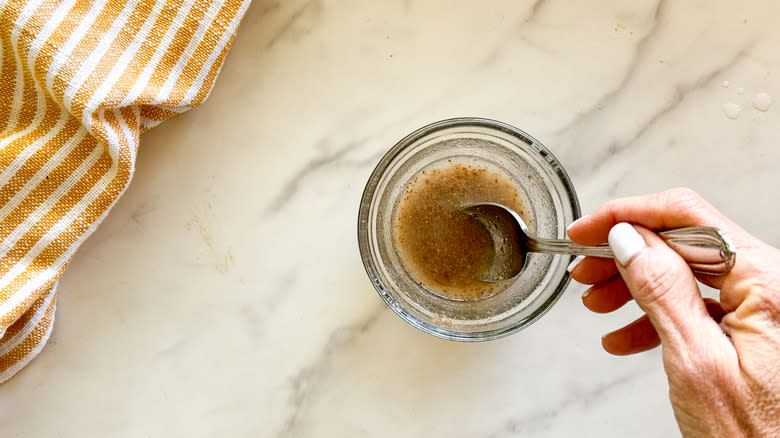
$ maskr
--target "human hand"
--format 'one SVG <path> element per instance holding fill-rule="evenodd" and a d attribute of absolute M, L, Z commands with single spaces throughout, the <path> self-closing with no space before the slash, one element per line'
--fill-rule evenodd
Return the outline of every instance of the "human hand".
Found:
<path fill-rule="evenodd" d="M 636 321 L 603 337 L 602 346 L 610 353 L 620 355 L 638 353 L 661 345 L 664 367 L 668 378 L 670 399 L 682 434 L 689 437 L 780 436 L 780 284 L 780 251 L 760 241 L 746 232 L 689 189 L 675 189 L 657 194 L 619 199 L 606 203 L 593 213 L 578 220 L 569 229 L 570 238 L 579 244 L 594 245 L 609 241 L 617 260 L 587 257 L 570 267 L 572 277 L 579 282 L 593 285 L 583 295 L 584 306 L 597 313 L 613 312 L 633 298 L 646 314 Z M 736 248 L 736 263 L 731 272 L 723 276 L 694 274 L 680 256 L 668 247 L 652 231 L 696 225 L 714 226 L 725 232 Z M 720 290 L 720 300 L 703 300 L 696 281 L 697 277 L 703 283 Z"/>

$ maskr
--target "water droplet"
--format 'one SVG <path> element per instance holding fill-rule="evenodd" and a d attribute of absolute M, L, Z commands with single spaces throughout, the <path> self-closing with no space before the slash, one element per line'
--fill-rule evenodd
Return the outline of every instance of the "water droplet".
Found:
<path fill-rule="evenodd" d="M 728 88 L 729 84 L 729 81 L 723 81 L 722 83 L 722 87 L 724 88 Z"/>
<path fill-rule="evenodd" d="M 764 112 L 768 111 L 771 106 L 772 102 L 771 96 L 764 92 L 762 92 L 755 95 L 753 99 L 752 106 L 756 109 L 760 111 Z"/>
<path fill-rule="evenodd" d="M 744 88 L 740 87 L 738 88 L 737 88 L 736 92 L 738 95 L 742 95 L 744 92 L 745 91 Z"/>
<path fill-rule="evenodd" d="M 727 103 L 723 105 L 723 110 L 728 119 L 737 119 L 741 113 L 742 109 L 740 105 L 733 103 Z"/>

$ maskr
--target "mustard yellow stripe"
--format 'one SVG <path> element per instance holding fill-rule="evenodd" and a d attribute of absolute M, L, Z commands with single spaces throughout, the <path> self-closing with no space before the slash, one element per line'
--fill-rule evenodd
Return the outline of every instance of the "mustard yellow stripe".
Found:
<path fill-rule="evenodd" d="M 129 151 L 129 146 L 120 135 L 119 139 L 121 151 L 117 165 L 117 173 L 100 195 L 82 212 L 66 231 L 56 237 L 10 285 L 0 292 L 0 299 L 5 299 L 45 270 L 77 241 L 90 224 L 97 220 L 104 211 L 114 203 L 128 182 L 132 163 Z M 113 162 L 107 152 L 103 152 L 99 159 L 73 187 L 46 214 L 39 222 L 49 226 L 35 226 L 24 235 L 8 253 L 7 257 L 12 260 L 20 260 L 48 231 L 50 226 L 61 219 L 78 204 L 91 201 L 83 198 L 109 170 Z M 121 129 L 118 120 L 114 117 L 113 112 L 108 112 L 105 118 L 106 124 L 119 133 Z M 86 141 L 90 150 L 99 147 L 90 136 Z M 0 270 L 0 277 L 7 274 L 13 266 L 3 266 Z M 14 312 L 18 314 L 26 310 L 19 305 Z M 108 127 L 98 126 L 99 129 L 108 129 Z M 7 319 L 3 317 L 2 322 L 8 323 Z M 73 232 L 74 224 L 77 231 Z M 91 212 L 97 216 L 90 216 Z"/>
<path fill-rule="evenodd" d="M 0 42 L 2 45 L 2 71 L 0 71 L 0 132 L 13 128 L 6 126 L 9 120 L 12 102 L 16 85 L 16 57 L 10 41 L 10 32 L 0 32 Z M 6 7 L 0 11 L 0 22 L 13 23 L 22 11 L 18 8 Z"/>
<path fill-rule="evenodd" d="M 66 229 L 49 244 L 33 261 L 28 267 L 7 286 L 6 290 L 18 290 L 28 282 L 48 269 L 53 265 L 55 260 L 59 258 L 92 227 L 93 223 L 105 213 L 109 207 L 113 205 L 129 182 L 131 163 L 125 154 L 121 154 L 116 175 L 98 197 L 87 206 Z M 27 310 L 25 305 L 18 305 L 8 314 L 0 315 L 0 329 L 9 325 Z M 51 280 L 47 280 L 46 285 L 52 284 L 60 276 L 66 265 L 62 266 Z M 39 290 L 33 293 L 38 294 Z"/>
<path fill-rule="evenodd" d="M 24 314 L 8 327 L 0 340 L 0 345 L 4 344 L 20 332 L 45 302 L 45 296 L 43 296 L 38 299 L 26 310 Z"/>
<path fill-rule="evenodd" d="M 37 35 L 49 17 L 47 12 L 51 12 L 49 8 L 45 8 L 39 7 L 26 22 L 21 30 L 21 34 L 17 42 L 17 50 L 21 59 L 21 63 L 23 78 L 23 93 L 22 104 L 19 115 L 18 125 L 24 127 L 29 125 L 39 110 L 37 106 L 38 96 L 33 75 L 26 61 L 33 39 L 28 37 L 26 39 L 23 35 Z"/>
<path fill-rule="evenodd" d="M 142 94 L 137 101 L 140 103 L 150 103 L 155 99 L 170 73 L 176 64 L 180 56 L 192 37 L 196 30 L 200 21 L 204 17 L 209 1 L 206 0 L 197 1 L 184 20 L 182 25 L 177 31 L 168 49 L 157 66 Z"/>
<path fill-rule="evenodd" d="M 221 37 L 227 30 L 233 18 L 238 12 L 241 6 L 241 2 L 234 0 L 228 0 L 218 12 L 216 17 L 198 45 L 193 55 L 188 61 L 177 81 L 169 97 L 162 103 L 174 105 L 181 101 L 194 82 L 198 74 L 208 59 L 209 56 L 216 47 Z"/>
<path fill-rule="evenodd" d="M 99 62 L 86 80 L 75 94 L 71 102 L 71 111 L 78 114 L 82 112 L 87 103 L 106 77 L 131 42 L 136 33 L 140 30 L 142 25 L 152 10 L 152 5 L 140 2 L 132 11 L 127 21 L 112 42 L 109 49 Z M 104 102 L 97 108 L 103 108 L 111 106 L 109 102 Z"/>
<path fill-rule="evenodd" d="M 58 221 L 75 205 L 80 202 L 82 198 L 95 184 L 110 166 L 111 161 L 104 151 L 102 163 L 99 159 L 72 188 L 46 213 L 44 217 L 40 220 L 19 239 L 6 255 L 7 262 L 0 264 L 0 277 L 8 275 L 10 271 L 49 230 Z M 21 274 L 16 276 L 0 293 L 0 302 L 5 302 L 13 295 L 17 293 L 25 284 L 50 267 L 54 259 L 45 260 L 45 250 L 29 263 Z M 15 307 L 13 311 L 0 316 L 0 329 L 4 328 L 26 311 L 25 302 L 29 305 L 30 299 Z M 50 243 L 46 248 L 50 251 L 55 250 L 58 255 L 68 250 L 75 240 L 74 239 L 59 247 L 53 249 Z M 93 151 L 97 145 L 93 138 L 89 138 L 84 141 Z M 36 294 L 37 290 L 31 293 Z M 92 223 L 96 219 L 92 218 Z"/>
<path fill-rule="evenodd" d="M 117 110 L 118 111 L 123 122 L 129 132 L 129 136 L 128 143 L 122 145 L 121 153 L 125 156 L 129 166 L 131 166 L 137 153 L 139 141 L 139 131 L 133 108 L 128 107 L 124 107 Z M 124 133 L 120 126 L 120 132 Z"/>
<path fill-rule="evenodd" d="M 212 66 L 209 73 L 204 81 L 202 86 L 189 106 L 196 106 L 205 100 L 211 90 L 215 80 L 223 64 L 225 58 L 231 46 L 234 37 L 231 37 L 229 42 L 222 51 L 217 60 Z"/>
<path fill-rule="evenodd" d="M 47 71 L 52 64 L 53 58 L 57 52 L 58 48 L 62 46 L 73 33 L 77 27 L 81 19 L 87 12 L 90 8 L 92 2 L 77 1 L 75 5 L 66 13 L 63 19 L 49 37 L 42 47 L 40 52 L 36 58 L 34 64 L 34 74 L 39 83 L 44 84 Z M 46 90 L 47 94 L 51 98 L 56 97 Z"/>
<path fill-rule="evenodd" d="M 38 300 L 43 299 L 56 285 L 56 281 L 62 274 L 67 267 L 67 262 L 63 267 L 55 272 L 55 275 L 30 294 L 29 297 L 6 314 L 0 315 L 0 330 L 7 327 L 12 324 L 24 315 L 33 303 Z"/>
<path fill-rule="evenodd" d="M 39 148 L 14 176 L 10 179 L 8 183 L 0 189 L 0 205 L 6 204 L 14 195 L 21 188 L 41 169 L 48 159 L 51 156 L 64 145 L 66 141 L 75 135 L 80 125 L 75 119 L 69 119 L 62 131 L 51 141 Z"/>
<path fill-rule="evenodd" d="M 14 348 L 2 356 L 0 356 L 0 373 L 4 372 L 17 363 L 25 359 L 43 340 L 49 328 L 53 321 L 53 314 L 56 303 L 56 298 L 52 300 L 43 317 L 27 337 Z M 27 321 L 21 318 L 19 322 L 27 323 L 34 313 L 31 308 L 25 314 Z M 57 293 L 50 288 L 43 292 Z M 41 293 L 40 301 L 44 299 Z"/>
<path fill-rule="evenodd" d="M 120 123 L 115 114 L 114 111 L 106 111 L 104 119 L 106 122 L 105 126 L 101 125 L 101 128 L 106 130 L 110 129 L 116 134 L 118 141 L 118 145 L 120 153 L 124 153 L 127 157 L 130 157 L 129 153 L 132 146 L 128 141 L 125 136 L 121 127 Z"/>
<path fill-rule="evenodd" d="M 90 138 L 85 138 L 56 166 L 46 179 L 36 186 L 22 202 L 4 219 L 0 223 L 0 239 L 4 239 L 23 223 L 28 216 L 41 205 L 42 201 L 48 198 L 81 164 L 95 148 L 96 142 Z M 20 246 L 24 241 L 24 239 L 17 243 L 14 250 L 8 252 L 6 257 L 14 260 L 20 258 L 26 253 L 29 247 Z M 31 231 L 45 229 L 57 221 L 40 220 Z M 10 267 L 0 266 L 0 277 L 6 273 Z"/>
<path fill-rule="evenodd" d="M 136 118 L 133 108 L 127 107 L 123 107 L 119 109 L 119 111 L 123 118 L 123 120 L 128 128 L 134 135 L 133 139 L 127 147 L 132 150 L 134 154 L 137 150 L 139 139 L 138 131 L 137 127 L 139 122 Z"/>
<path fill-rule="evenodd" d="M 57 270 L 52 277 L 43 283 L 41 287 L 37 288 L 24 300 L 10 311 L 5 314 L 0 315 L 0 331 L 9 327 L 25 315 L 30 307 L 38 300 L 44 299 L 47 293 L 51 293 L 56 284 L 57 279 L 59 278 L 67 267 L 69 260 L 63 267 Z M 19 290 L 21 283 L 17 282 L 10 285 Z"/>
<path fill-rule="evenodd" d="M 101 37 L 111 26 L 121 11 L 122 7 L 112 7 L 110 2 L 100 12 L 95 20 L 76 46 L 67 61 L 63 64 L 55 78 L 53 85 L 53 89 L 54 96 L 58 101 L 62 102 L 67 85 L 71 81 L 81 65 L 94 50 L 99 42 Z"/>
<path fill-rule="evenodd" d="M 153 28 L 117 82 L 113 87 L 106 99 L 107 104 L 110 103 L 116 104 L 120 103 L 129 92 L 139 77 L 144 68 L 150 61 L 156 52 L 161 41 L 166 32 L 171 25 L 178 9 L 183 6 L 184 0 L 173 0 L 168 2 L 153 24 Z"/>
<path fill-rule="evenodd" d="M 11 260 L 19 260 L 48 232 L 52 225 L 56 223 L 66 215 L 72 208 L 76 206 L 102 176 L 110 169 L 112 161 L 105 151 L 103 154 L 82 178 L 58 201 L 52 207 L 37 224 L 27 231 L 24 235 L 7 254 Z M 44 268 L 52 263 L 56 257 L 50 260 L 37 257 L 33 263 Z M 11 267 L 1 266 L 0 271 L 0 277 L 6 275 Z"/>
<path fill-rule="evenodd" d="M 157 121 L 163 121 L 168 119 L 179 115 L 180 113 L 168 110 L 157 106 L 149 105 L 140 105 L 140 114 L 144 117 Z"/>
<path fill-rule="evenodd" d="M 35 262 L 48 266 L 61 255 L 63 251 L 59 251 L 55 248 L 70 246 L 69 239 L 75 240 L 90 228 L 92 223 L 99 218 L 114 204 L 129 182 L 132 163 L 127 148 L 121 148 L 116 167 L 116 174 L 99 196 L 87 206 L 73 223 L 37 258 Z M 109 111 L 106 116 L 107 123 L 120 133 L 120 127 L 118 122 Z"/>
<path fill-rule="evenodd" d="M 0 157 L 0 172 L 4 172 L 10 163 L 15 160 L 18 155 L 30 145 L 48 133 L 56 124 L 61 113 L 59 106 L 53 101 L 47 100 L 44 110 L 44 116 L 38 128 L 16 139 L 3 147 Z"/>

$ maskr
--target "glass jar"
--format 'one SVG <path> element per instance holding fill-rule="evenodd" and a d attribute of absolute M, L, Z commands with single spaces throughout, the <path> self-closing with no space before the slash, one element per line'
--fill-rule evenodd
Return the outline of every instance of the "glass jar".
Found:
<path fill-rule="evenodd" d="M 566 288 L 570 278 L 566 269 L 573 256 L 529 253 L 525 267 L 502 292 L 475 301 L 465 301 L 449 299 L 421 286 L 405 269 L 393 242 L 393 219 L 400 199 L 413 179 L 420 171 L 452 159 L 469 159 L 496 168 L 511 177 L 523 196 L 531 218 L 531 230 L 538 236 L 548 238 L 565 238 L 567 225 L 580 216 L 580 208 L 574 188 L 564 169 L 552 153 L 539 142 L 521 130 L 497 121 L 477 118 L 456 118 L 433 123 L 406 136 L 384 155 L 370 177 L 362 195 L 358 220 L 358 241 L 363 264 L 376 290 L 391 309 L 407 322 L 423 331 L 445 339 L 461 341 L 482 341 L 496 339 L 518 331 L 541 317 L 556 301 Z"/>

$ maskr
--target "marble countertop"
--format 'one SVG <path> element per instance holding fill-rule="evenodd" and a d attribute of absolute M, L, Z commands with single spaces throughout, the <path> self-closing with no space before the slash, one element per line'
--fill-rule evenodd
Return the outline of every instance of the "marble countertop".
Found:
<path fill-rule="evenodd" d="M 27 368 L 0 388 L 0 437 L 140 437 L 213 436 L 456 437 L 677 436 L 659 351 L 621 358 L 602 352 L 599 336 L 634 319 L 640 312 L 633 304 L 612 315 L 594 315 L 581 306 L 582 285 L 574 284 L 545 318 L 514 336 L 488 343 L 464 344 L 441 340 L 417 331 L 388 310 L 365 276 L 356 244 L 356 215 L 362 188 L 379 157 L 404 135 L 432 121 L 461 115 L 494 118 L 524 129 L 546 144 L 570 172 L 585 213 L 611 198 L 690 185 L 750 231 L 774 245 L 780 245 L 776 201 L 780 178 L 780 103 L 762 112 L 751 105 L 758 92 L 780 99 L 779 3 L 768 1 L 725 2 L 509 0 L 459 1 L 257 0 L 251 5 L 211 98 L 202 106 L 143 135 L 133 183 L 105 222 L 76 255 L 59 285 L 57 320 L 49 345 Z M 728 103 L 742 106 L 737 119 L 727 117 Z"/>

